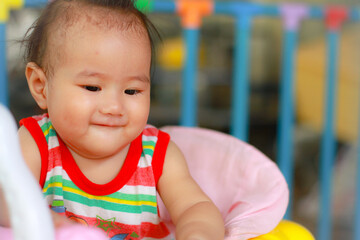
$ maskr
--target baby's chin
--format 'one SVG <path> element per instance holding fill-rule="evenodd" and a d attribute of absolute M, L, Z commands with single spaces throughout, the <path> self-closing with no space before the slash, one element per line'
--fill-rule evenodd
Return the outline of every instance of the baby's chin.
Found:
<path fill-rule="evenodd" d="M 126 154 L 130 145 L 130 143 L 126 142 L 121 142 L 111 141 L 99 139 L 95 141 L 88 145 L 83 144 L 74 148 L 70 146 L 67 147 L 72 150 L 72 152 L 81 157 L 86 159 L 93 160 L 102 160 L 110 158 L 117 155 L 122 154 L 126 151 Z"/>

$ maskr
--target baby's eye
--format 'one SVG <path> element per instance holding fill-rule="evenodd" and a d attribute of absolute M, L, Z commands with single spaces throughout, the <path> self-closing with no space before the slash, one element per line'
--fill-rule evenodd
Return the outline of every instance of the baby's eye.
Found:
<path fill-rule="evenodd" d="M 85 89 L 92 92 L 100 91 L 102 89 L 100 87 L 94 86 L 83 86 L 84 88 Z"/>
<path fill-rule="evenodd" d="M 131 89 L 127 89 L 129 90 L 125 90 L 125 94 L 131 95 L 135 95 L 141 92 L 139 90 Z"/>

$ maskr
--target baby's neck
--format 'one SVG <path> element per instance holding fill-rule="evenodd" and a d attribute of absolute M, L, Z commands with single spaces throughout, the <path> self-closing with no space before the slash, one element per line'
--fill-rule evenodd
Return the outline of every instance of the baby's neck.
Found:
<path fill-rule="evenodd" d="M 122 167 L 125 161 L 129 148 L 130 144 L 117 154 L 113 156 L 102 159 L 91 159 L 83 157 L 79 155 L 75 152 L 69 149 L 76 163 L 80 169 L 83 174 L 92 182 L 98 184 L 105 184 L 109 182 L 115 178 L 118 174 Z"/>

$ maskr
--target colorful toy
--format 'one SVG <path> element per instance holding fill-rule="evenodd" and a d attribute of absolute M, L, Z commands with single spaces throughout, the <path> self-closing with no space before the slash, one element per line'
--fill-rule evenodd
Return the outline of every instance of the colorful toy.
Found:
<path fill-rule="evenodd" d="M 314 236 L 309 232 L 306 228 L 299 224 L 291 221 L 285 220 L 284 220 L 280 222 L 280 223 L 276 228 L 269 233 L 267 234 L 262 235 L 253 239 L 254 240 L 315 240 Z"/>
<path fill-rule="evenodd" d="M 9 14 L 10 10 L 15 9 L 20 9 L 24 4 L 23 0 L 2 0 L 0 3 L 0 23 L 7 21 L 9 17 Z"/>

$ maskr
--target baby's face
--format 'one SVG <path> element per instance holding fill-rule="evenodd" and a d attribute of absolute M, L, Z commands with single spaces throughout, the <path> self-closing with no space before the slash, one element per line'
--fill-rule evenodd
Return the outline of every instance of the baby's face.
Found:
<path fill-rule="evenodd" d="M 64 46 L 61 50 L 64 58 L 59 65 L 55 66 L 53 76 L 49 81 L 47 89 L 47 102 L 48 112 L 54 127 L 63 140 L 73 152 L 87 158 L 105 158 L 118 153 L 140 134 L 147 122 L 150 103 L 150 72 L 151 50 L 149 39 L 145 33 L 140 33 L 133 30 L 125 30 L 121 32 L 114 30 L 103 30 L 90 24 L 84 25 L 78 23 L 68 29 Z"/>

